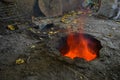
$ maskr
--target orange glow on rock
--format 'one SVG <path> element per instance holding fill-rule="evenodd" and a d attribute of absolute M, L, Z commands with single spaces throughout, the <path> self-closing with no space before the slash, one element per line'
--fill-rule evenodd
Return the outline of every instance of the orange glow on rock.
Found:
<path fill-rule="evenodd" d="M 77 58 L 75 57 L 86 59 L 84 60 L 90 61 L 96 58 L 97 56 L 97 55 L 94 50 L 92 50 L 88 44 L 89 42 L 90 41 L 86 39 L 83 34 L 79 34 L 81 35 L 77 36 L 77 39 L 76 36 L 72 33 L 70 33 L 67 38 L 67 43 L 69 48 L 68 52 L 63 55 L 66 56 L 72 59 Z"/>

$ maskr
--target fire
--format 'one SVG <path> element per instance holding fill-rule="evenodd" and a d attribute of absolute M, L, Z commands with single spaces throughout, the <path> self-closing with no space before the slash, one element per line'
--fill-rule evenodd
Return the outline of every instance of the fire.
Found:
<path fill-rule="evenodd" d="M 77 58 L 75 57 L 86 59 L 84 60 L 90 61 L 96 58 L 97 56 L 97 55 L 94 50 L 91 49 L 89 45 L 90 41 L 86 38 L 85 38 L 83 34 L 78 35 L 80 36 L 75 36 L 75 34 L 71 33 L 72 34 L 68 35 L 67 40 L 67 44 L 69 48 L 69 51 L 63 55 L 66 56 L 72 59 Z"/>

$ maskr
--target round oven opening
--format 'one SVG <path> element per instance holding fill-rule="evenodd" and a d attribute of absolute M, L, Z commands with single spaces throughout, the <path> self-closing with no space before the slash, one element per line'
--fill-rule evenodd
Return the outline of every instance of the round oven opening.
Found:
<path fill-rule="evenodd" d="M 59 46 L 58 50 L 59 50 L 62 56 L 64 56 L 68 57 L 72 59 L 77 58 L 81 58 L 86 60 L 87 61 L 91 61 L 97 58 L 98 56 L 99 58 L 99 52 L 102 47 L 100 41 L 95 38 L 93 38 L 95 37 L 89 34 L 81 33 L 71 33 L 66 36 L 61 38 L 59 42 Z"/>

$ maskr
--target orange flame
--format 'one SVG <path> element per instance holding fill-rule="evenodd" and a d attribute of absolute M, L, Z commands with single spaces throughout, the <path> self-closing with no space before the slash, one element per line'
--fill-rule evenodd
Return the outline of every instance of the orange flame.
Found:
<path fill-rule="evenodd" d="M 88 61 L 90 61 L 96 58 L 97 56 L 95 52 L 89 48 L 88 44 L 88 40 L 85 38 L 84 37 L 81 33 L 81 35 L 79 35 L 79 38 L 75 38 L 75 36 L 72 32 L 68 37 L 67 39 L 67 43 L 69 47 L 69 51 L 65 54 L 63 55 L 69 57 L 73 59 L 77 57 L 80 58 L 82 58 Z M 76 40 L 77 39 L 79 40 Z"/>
<path fill-rule="evenodd" d="M 90 41 L 86 38 L 85 38 L 84 34 L 79 34 L 81 35 L 77 36 L 77 39 L 75 35 L 75 34 L 70 32 L 70 33 L 67 38 L 67 44 L 69 48 L 68 52 L 64 54 L 63 55 L 68 57 L 72 59 L 76 58 L 76 57 L 85 59 L 86 61 L 90 61 L 96 58 L 97 57 L 97 53 L 89 46 Z M 80 27 L 80 32 L 83 33 L 84 32 L 83 29 L 84 24 L 86 20 L 86 15 L 88 14 L 88 10 L 87 12 L 84 12 L 87 14 L 83 14 L 78 20 L 79 23 L 78 23 Z M 95 43 L 92 43 L 92 45 L 95 45 Z M 68 30 L 69 32 L 69 29 Z"/>

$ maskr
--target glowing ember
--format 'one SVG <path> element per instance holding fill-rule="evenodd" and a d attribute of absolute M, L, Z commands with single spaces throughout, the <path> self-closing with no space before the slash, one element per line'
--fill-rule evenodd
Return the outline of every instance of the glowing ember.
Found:
<path fill-rule="evenodd" d="M 62 55 L 69 57 L 73 59 L 77 57 L 80 58 L 82 58 L 88 61 L 90 61 L 96 58 L 97 57 L 97 53 L 91 48 L 89 44 L 91 44 L 90 40 L 86 38 L 85 38 L 83 34 L 81 34 L 78 36 L 77 36 L 72 33 L 69 35 L 68 34 L 67 40 L 67 44 L 69 48 L 69 50 L 67 51 L 68 52 Z M 97 45 L 93 43 L 92 44 L 93 48 L 95 46 L 93 45 Z"/>

